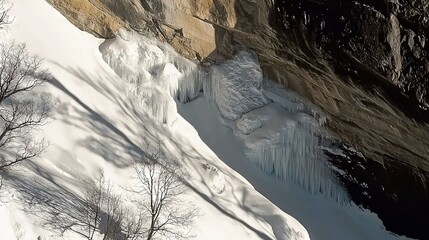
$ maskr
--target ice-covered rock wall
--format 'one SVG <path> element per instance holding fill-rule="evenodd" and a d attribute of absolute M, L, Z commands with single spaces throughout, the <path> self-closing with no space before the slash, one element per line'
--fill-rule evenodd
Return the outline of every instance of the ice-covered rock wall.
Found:
<path fill-rule="evenodd" d="M 285 181 L 292 181 L 303 187 L 312 193 L 320 193 L 332 197 L 341 202 L 347 199 L 345 192 L 339 185 L 335 176 L 329 167 L 328 162 L 323 159 L 323 155 L 319 146 L 321 135 L 320 128 L 326 118 L 313 106 L 298 95 L 270 81 L 265 81 L 256 56 L 248 51 L 241 51 L 234 58 L 219 65 L 211 66 L 208 82 L 204 82 L 205 87 L 204 94 L 215 102 L 223 116 L 234 122 L 233 128 L 237 136 L 243 141 L 244 151 L 249 160 L 256 164 L 265 172 Z"/>
<path fill-rule="evenodd" d="M 203 69 L 193 62 L 180 56 L 169 46 L 131 32 L 120 31 L 117 38 L 113 40 L 108 40 L 99 47 L 105 60 L 119 76 L 130 83 L 130 94 L 139 102 L 144 109 L 159 121 L 171 125 L 177 117 L 177 109 L 175 100 L 183 102 L 191 101 L 201 93 L 216 104 L 222 116 L 218 116 L 225 118 L 243 144 L 243 150 L 249 160 L 257 165 L 268 174 L 272 174 L 285 181 L 293 181 L 313 193 L 323 193 L 340 201 L 345 199 L 345 195 L 337 182 L 326 161 L 324 161 L 319 146 L 320 135 L 319 130 L 325 119 L 318 111 L 304 100 L 300 96 L 264 79 L 256 55 L 249 51 L 244 50 L 240 52 L 232 59 L 217 65 L 213 65 L 207 69 Z"/>

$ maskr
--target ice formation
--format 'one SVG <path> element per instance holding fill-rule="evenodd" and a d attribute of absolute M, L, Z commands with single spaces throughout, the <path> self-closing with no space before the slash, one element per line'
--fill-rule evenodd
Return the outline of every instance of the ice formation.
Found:
<path fill-rule="evenodd" d="M 210 78 L 208 83 L 205 84 L 204 93 L 215 101 L 222 115 L 228 119 L 235 120 L 239 118 L 244 114 L 254 109 L 259 108 L 269 103 L 269 102 L 262 92 L 263 74 L 255 56 L 250 51 L 241 51 L 231 60 L 219 65 L 212 66 L 209 73 Z"/>
<path fill-rule="evenodd" d="M 160 122 L 171 126 L 177 118 L 177 106 L 174 101 L 174 100 L 167 91 L 158 85 L 149 83 L 139 85 L 139 86 L 133 89 L 128 92 L 129 96 L 137 101 L 143 109 L 150 111 L 151 115 Z"/>
<path fill-rule="evenodd" d="M 323 193 L 339 200 L 345 199 L 345 195 L 337 183 L 335 177 L 320 153 L 319 142 L 319 130 L 325 119 L 315 107 L 305 101 L 298 95 L 274 83 L 267 81 L 263 81 L 263 75 L 256 56 L 250 51 L 241 51 L 232 59 L 218 65 L 212 65 L 208 70 L 204 70 L 193 62 L 178 55 L 170 46 L 122 29 L 115 40 L 107 40 L 100 48 L 104 59 L 120 77 L 134 85 L 130 92 L 143 108 L 161 122 L 172 125 L 177 117 L 177 109 L 175 99 L 184 102 L 190 101 L 198 96 L 199 92 L 204 91 L 204 96 L 215 103 L 223 117 L 236 123 L 232 127 L 244 144 L 244 151 L 247 157 L 264 171 L 286 181 L 292 181 L 314 193 Z"/>
<path fill-rule="evenodd" d="M 120 30 L 117 37 L 111 40 L 106 40 L 100 47 L 103 58 L 120 77 L 131 84 L 131 86 L 128 93 L 138 101 L 144 109 L 159 121 L 171 125 L 177 117 L 177 109 L 174 99 L 178 99 L 183 102 L 195 98 L 202 87 L 202 79 L 205 75 L 196 64 L 191 61 L 177 55 L 171 47 L 157 41 L 140 35 L 136 33 Z"/>
<path fill-rule="evenodd" d="M 275 102 L 243 115 L 236 123 L 238 135 L 243 139 L 245 144 L 247 157 L 264 171 L 286 181 L 292 181 L 305 188 L 313 194 L 322 193 L 332 197 L 340 202 L 346 200 L 345 192 L 339 186 L 326 161 L 323 160 L 319 147 L 319 139 L 314 130 L 319 126 L 317 121 L 312 117 L 305 113 L 299 112 L 293 115 L 287 111 L 280 105 Z"/>

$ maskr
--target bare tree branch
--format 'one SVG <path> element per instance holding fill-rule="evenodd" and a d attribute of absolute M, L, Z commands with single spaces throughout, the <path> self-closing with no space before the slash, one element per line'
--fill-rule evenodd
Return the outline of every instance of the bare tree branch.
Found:
<path fill-rule="evenodd" d="M 99 226 L 100 220 L 100 214 L 102 210 L 103 194 L 103 190 L 105 182 L 104 174 L 101 173 L 98 178 L 96 182 L 90 182 L 86 184 L 85 189 L 85 207 L 84 211 L 86 216 L 86 220 L 85 224 L 87 229 L 87 238 L 90 240 L 94 239 L 94 235 Z"/>
<path fill-rule="evenodd" d="M 33 140 L 33 133 L 36 128 L 44 124 L 49 117 L 51 112 L 51 104 L 49 99 L 45 97 L 38 97 L 31 91 L 45 82 L 49 75 L 47 71 L 41 68 L 41 60 L 37 57 L 29 54 L 25 46 L 13 44 L 7 45 L 0 45 L 0 56 L 0 171 L 3 171 L 17 164 L 34 158 L 44 150 L 46 146 L 44 140 L 36 141 Z M 5 1 L 0 0 L 0 7 L 2 2 Z"/>
<path fill-rule="evenodd" d="M 113 239 L 127 240 L 129 239 L 134 240 L 141 239 L 143 235 L 142 228 L 144 222 L 144 218 L 142 214 L 136 215 L 126 208 L 124 206 L 119 195 L 114 193 L 112 184 L 106 180 L 102 172 L 98 177 L 97 181 L 90 181 L 85 186 L 84 198 L 85 206 L 83 210 L 87 216 L 86 220 L 83 224 L 86 228 L 86 233 L 82 233 L 90 240 L 95 239 L 95 233 L 98 232 L 103 236 L 102 240 Z"/>
<path fill-rule="evenodd" d="M 124 216 L 125 218 L 125 210 L 120 200 L 120 197 L 113 192 L 113 188 L 110 182 L 108 182 L 105 188 L 104 193 L 104 203 L 106 215 L 105 224 L 104 235 L 103 240 L 112 239 L 119 239 L 122 233 L 122 229 L 121 229 L 123 221 L 125 221 Z"/>
<path fill-rule="evenodd" d="M 9 12 L 11 7 L 9 6 L 8 8 L 6 5 L 6 1 L 4 0 L 0 0 L 0 29 L 1 31 L 4 27 L 6 25 L 10 24 L 12 21 L 12 19 L 10 19 Z"/>
<path fill-rule="evenodd" d="M 123 237 L 124 240 L 135 240 L 142 239 L 145 233 L 143 230 L 143 226 L 145 222 L 144 219 L 145 219 L 143 214 L 142 213 L 138 213 L 136 214 L 129 210 L 130 209 L 125 209 L 122 223 Z"/>
<path fill-rule="evenodd" d="M 182 181 L 187 175 L 184 171 L 179 163 L 166 155 L 159 143 L 156 149 L 146 154 L 145 158 L 134 168 L 139 185 L 129 191 L 141 194 L 141 198 L 138 202 L 139 208 L 144 210 L 146 215 L 149 219 L 148 229 L 144 231 L 147 240 L 153 239 L 157 234 L 167 238 L 182 239 L 186 239 L 190 238 L 189 231 L 184 230 L 189 228 L 193 223 L 195 218 L 198 214 L 198 209 L 190 207 L 190 205 L 181 200 L 181 197 L 187 190 Z"/>

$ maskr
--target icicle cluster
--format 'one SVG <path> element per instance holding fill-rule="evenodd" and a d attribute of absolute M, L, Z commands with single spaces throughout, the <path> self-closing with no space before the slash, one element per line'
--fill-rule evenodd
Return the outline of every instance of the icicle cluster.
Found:
<path fill-rule="evenodd" d="M 338 184 L 335 177 L 323 159 L 319 147 L 319 139 L 317 135 L 318 122 L 308 114 L 302 113 L 291 115 L 282 107 L 278 104 L 272 103 L 260 109 L 255 110 L 244 115 L 237 121 L 238 134 L 243 138 L 246 148 L 246 154 L 249 159 L 256 164 L 265 172 L 286 181 L 292 181 L 303 187 L 313 194 L 320 193 L 332 197 L 341 203 L 347 199 L 345 192 Z"/>
<path fill-rule="evenodd" d="M 133 99 L 144 109 L 149 110 L 151 114 L 158 122 L 167 124 L 167 125 L 171 126 L 177 118 L 177 106 L 174 101 L 166 90 L 156 85 L 150 84 L 145 84 L 133 89 L 128 92 L 128 96 Z"/>
<path fill-rule="evenodd" d="M 347 195 L 324 159 L 319 147 L 320 127 L 325 123 L 326 119 L 315 106 L 309 103 L 297 94 L 286 89 L 279 85 L 266 80 L 262 88 L 262 73 L 254 56 L 247 52 L 241 52 L 233 59 L 221 65 L 212 67 L 210 83 L 205 88 L 205 94 L 210 96 L 217 104 L 221 113 L 226 117 L 232 120 L 238 119 L 236 123 L 237 135 L 242 138 L 246 148 L 245 152 L 248 158 L 266 172 L 286 181 L 292 181 L 314 194 L 319 193 L 332 197 L 339 202 L 347 201 Z M 252 72 L 251 68 L 257 70 Z"/>
<path fill-rule="evenodd" d="M 177 109 L 175 99 L 185 102 L 195 98 L 202 88 L 203 80 L 207 75 L 195 63 L 180 56 L 169 46 L 134 33 L 121 30 L 115 40 L 108 40 L 100 46 L 103 58 L 120 77 L 131 84 L 128 94 L 138 102 L 143 109 L 144 109 L 160 122 L 170 125 L 177 119 Z"/>

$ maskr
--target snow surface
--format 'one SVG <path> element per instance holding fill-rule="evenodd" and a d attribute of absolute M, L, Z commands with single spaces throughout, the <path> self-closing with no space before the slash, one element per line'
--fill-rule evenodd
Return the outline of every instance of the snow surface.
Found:
<path fill-rule="evenodd" d="M 44 0 L 14 0 L 11 14 L 15 19 L 5 38 L 27 43 L 29 50 L 45 59 L 45 65 L 53 76 L 41 91 L 55 99 L 56 113 L 51 122 L 43 127 L 43 135 L 51 144 L 38 160 L 27 164 L 24 169 L 12 171 L 3 190 L 0 206 L 0 233 L 6 239 L 84 239 L 75 225 L 81 215 L 76 207 L 81 200 L 84 182 L 96 178 L 101 170 L 118 191 L 132 183 L 133 163 L 150 145 L 159 139 L 163 140 L 163 147 L 179 159 L 193 177 L 188 186 L 193 190 L 185 197 L 201 209 L 203 215 L 198 217 L 193 232 L 200 239 L 310 239 L 398 239 L 384 230 L 380 221 L 375 215 L 351 205 L 341 206 L 331 199 L 312 194 L 291 182 L 286 182 L 265 173 L 249 161 L 248 150 L 257 148 L 246 136 L 265 146 L 273 142 L 264 140 L 264 134 L 279 135 L 274 141 L 298 145 L 285 137 L 290 129 L 305 127 L 308 131 L 301 141 L 312 153 L 315 130 L 311 126 L 320 125 L 324 118 L 301 102 L 298 96 L 287 94 L 275 88 L 266 93 L 262 87 L 262 75 L 256 59 L 244 52 L 229 62 L 205 72 L 192 62 L 178 56 L 169 46 L 122 30 L 117 39 L 104 41 L 78 30 Z M 304 154 L 305 149 L 294 149 L 295 155 Z M 204 91 L 207 98 L 199 96 L 200 89 Z M 268 132 L 281 128 L 284 132 Z M 303 173 L 306 178 L 311 179 L 311 174 Z M 176 103 L 173 99 L 179 100 L 188 104 Z"/>
<path fill-rule="evenodd" d="M 236 137 L 233 130 L 225 122 L 218 118 L 220 114 L 214 104 L 201 97 L 190 103 L 178 106 L 179 113 L 195 127 L 198 131 L 199 135 L 204 141 L 217 155 L 225 163 L 246 178 L 253 186 L 258 191 L 269 199 L 277 206 L 297 219 L 304 225 L 310 235 L 311 239 L 322 239 L 326 240 L 337 239 L 358 240 L 401 239 L 406 239 L 408 238 L 395 236 L 386 231 L 377 216 L 367 210 L 363 210 L 353 204 L 341 205 L 329 198 L 319 195 L 312 194 L 297 185 L 290 182 L 284 182 L 273 176 L 268 175 L 263 172 L 256 166 L 248 163 L 248 159 L 241 149 L 241 143 L 242 139 Z"/>

